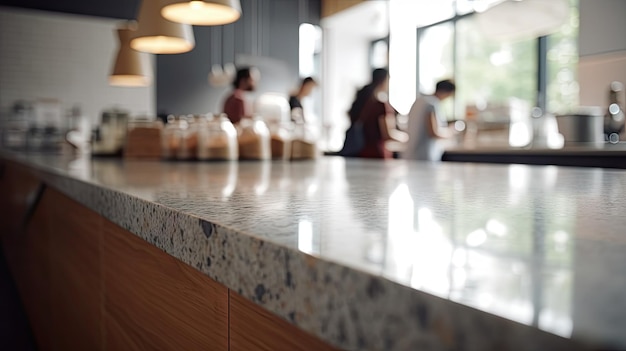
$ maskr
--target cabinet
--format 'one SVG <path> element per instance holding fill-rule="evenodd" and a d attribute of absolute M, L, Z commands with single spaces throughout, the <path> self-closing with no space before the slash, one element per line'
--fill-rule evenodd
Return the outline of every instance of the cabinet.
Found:
<path fill-rule="evenodd" d="M 103 228 L 104 240 L 103 252 L 105 309 L 106 350 L 228 350 L 228 292 L 227 288 L 114 224 L 105 219 Z"/>
<path fill-rule="evenodd" d="M 103 309 L 102 286 L 101 251 L 101 238 L 100 231 L 102 219 L 98 214 L 82 206 L 53 189 L 47 189 L 44 195 L 45 200 L 38 207 L 38 211 L 44 211 L 49 215 L 47 224 L 49 235 L 49 255 L 50 259 L 49 272 L 50 287 L 49 291 L 51 304 L 50 315 L 53 350 L 102 350 L 103 337 L 102 330 Z M 30 224 L 38 226 L 37 218 L 33 218 Z"/>
<path fill-rule="evenodd" d="M 49 255 L 49 231 L 46 224 L 49 218 L 48 205 L 43 206 L 35 211 L 35 204 L 40 184 L 39 180 L 23 167 L 4 161 L 0 160 L 0 235 L 5 258 L 9 266 L 35 338 L 36 344 L 41 345 L 40 350 L 50 350 L 50 312 L 51 304 L 48 292 L 50 288 Z M 41 197 L 41 204 L 49 203 L 49 199 Z M 31 219 L 27 224 L 26 217 Z"/>
<path fill-rule="evenodd" d="M 39 350 L 187 350 L 335 350 L 330 346 L 299 329 L 218 283 L 205 275 L 52 188 L 48 187 L 26 168 L 10 166 L 0 173 L 0 188 L 5 196 L 0 196 L 0 222 L 3 228 L 11 228 L 10 232 L 3 231 L 3 249 L 23 303 Z"/>
<path fill-rule="evenodd" d="M 48 189 L 39 192 L 38 199 L 31 201 L 14 201 L 18 195 L 14 192 L 5 198 L 2 205 L 12 209 L 2 214 L 2 222 L 6 224 L 13 220 L 20 225 L 11 224 L 12 231 L 4 232 L 3 249 L 16 284 L 38 346 L 40 350 L 101 350 L 102 339 L 101 326 L 102 314 L 101 307 L 102 303 L 100 282 L 99 229 L 100 217 L 95 213 L 79 205 L 56 191 Z M 15 175 L 5 185 L 14 190 L 24 190 L 25 179 L 29 179 L 29 175 L 15 169 Z M 22 226 L 21 222 L 23 218 L 28 219 Z M 19 214 L 19 221 L 12 217 Z"/>
<path fill-rule="evenodd" d="M 50 198 L 45 196 L 41 200 L 42 205 L 32 215 L 31 220 L 25 228 L 16 232 L 4 233 L 8 236 L 4 242 L 5 256 L 10 267 L 23 305 L 31 326 L 37 344 L 42 351 L 51 350 L 51 331 L 49 327 L 53 324 L 51 318 L 51 309 L 52 305 L 49 292 L 51 287 L 49 246 L 50 240 L 50 231 L 46 224 L 50 216 L 49 210 Z"/>
<path fill-rule="evenodd" d="M 36 177 L 24 167 L 7 161 L 0 160 L 0 212 L 1 216 L 0 227 L 0 234 L 2 237 L 3 244 L 7 244 L 6 240 L 11 240 L 16 231 L 23 230 L 23 221 L 31 205 L 36 198 L 39 188 L 41 184 L 38 178 Z"/>
<path fill-rule="evenodd" d="M 286 321 L 279 318 L 236 293 L 231 290 L 230 295 L 230 351 L 245 351 L 249 350 L 268 351 L 303 351 L 307 350 L 324 351 L 338 350 L 326 344 L 320 340 L 291 325 Z"/>

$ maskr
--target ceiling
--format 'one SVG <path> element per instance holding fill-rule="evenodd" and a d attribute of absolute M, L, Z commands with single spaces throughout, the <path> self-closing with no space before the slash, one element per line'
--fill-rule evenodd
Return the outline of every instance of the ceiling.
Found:
<path fill-rule="evenodd" d="M 104 1 L 100 0 L 30 0 L 0 0 L 0 6 L 6 6 L 35 9 L 58 12 L 84 15 L 122 19 L 135 19 L 138 11 L 140 0 L 108 0 Z"/>

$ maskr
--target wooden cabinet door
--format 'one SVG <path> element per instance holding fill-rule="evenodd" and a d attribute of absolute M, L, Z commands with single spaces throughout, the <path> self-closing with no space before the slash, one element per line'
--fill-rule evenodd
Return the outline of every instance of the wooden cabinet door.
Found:
<path fill-rule="evenodd" d="M 158 350 L 163 351 L 228 350 L 228 289 L 212 280 L 186 264 L 181 262 L 109 221 L 104 220 L 103 229 L 104 254 L 103 258 L 104 276 L 106 350 Z"/>
<path fill-rule="evenodd" d="M 10 248 L 13 237 L 18 231 L 23 231 L 27 213 L 37 199 L 37 195 L 42 185 L 39 179 L 25 168 L 7 161 L 0 161 L 0 235 L 2 238 L 2 242 L 5 247 L 5 253 Z M 12 257 L 7 257 L 8 261 Z"/>
<path fill-rule="evenodd" d="M 50 212 L 50 297 L 53 302 L 51 310 L 51 341 L 53 350 L 102 350 L 103 300 L 101 282 L 101 228 L 102 218 L 96 213 L 50 188 L 47 193 L 51 208 Z"/>
<path fill-rule="evenodd" d="M 246 351 L 250 350 L 261 351 L 336 351 L 337 349 L 294 326 L 234 292 L 230 290 L 230 309 L 229 313 L 230 325 L 230 351 Z"/>
<path fill-rule="evenodd" d="M 49 221 L 50 215 L 49 210 L 53 205 L 52 200 L 49 196 L 44 195 L 32 215 L 27 225 L 18 232 L 12 233 L 9 242 L 5 242 L 5 251 L 10 270 L 17 287 L 19 295 L 39 350 L 45 351 L 50 350 L 50 340 L 51 336 L 50 327 L 52 323 L 51 318 L 50 281 L 50 261 L 49 250 L 50 234 Z"/>

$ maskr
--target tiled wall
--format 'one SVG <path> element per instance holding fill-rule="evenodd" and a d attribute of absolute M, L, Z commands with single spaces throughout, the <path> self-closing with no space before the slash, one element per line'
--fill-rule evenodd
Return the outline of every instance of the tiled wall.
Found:
<path fill-rule="evenodd" d="M 77 104 L 81 107 L 83 114 L 97 121 L 103 109 L 116 106 L 127 109 L 134 114 L 153 114 L 155 110 L 155 85 L 145 88 L 128 88 L 108 86 L 108 77 L 117 48 L 117 39 L 115 31 L 118 20 L 93 17 L 61 14 L 49 12 L 0 7 L 0 111 L 6 113 L 17 99 L 34 100 L 40 98 L 51 98 L 60 100 L 65 110 Z M 154 67 L 154 59 L 148 56 L 149 63 Z"/>

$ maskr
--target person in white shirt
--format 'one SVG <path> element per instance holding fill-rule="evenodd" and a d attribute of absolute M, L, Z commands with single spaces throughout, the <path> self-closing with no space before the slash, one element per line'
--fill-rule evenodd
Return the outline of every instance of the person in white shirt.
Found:
<path fill-rule="evenodd" d="M 409 113 L 407 130 L 409 137 L 405 150 L 401 156 L 405 159 L 436 161 L 440 161 L 443 154 L 442 140 L 450 138 L 455 134 L 453 130 L 449 128 L 445 117 L 441 111 L 439 106 L 441 101 L 453 95 L 456 88 L 455 84 L 449 80 L 442 80 L 437 83 L 434 95 L 421 95 L 417 97 Z"/>

